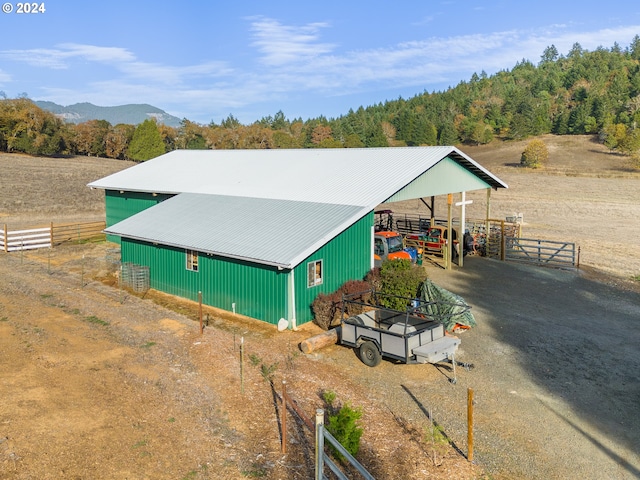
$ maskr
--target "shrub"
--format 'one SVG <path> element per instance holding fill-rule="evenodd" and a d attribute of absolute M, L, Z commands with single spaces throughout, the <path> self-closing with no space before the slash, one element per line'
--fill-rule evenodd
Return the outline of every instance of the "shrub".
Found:
<path fill-rule="evenodd" d="M 528 143 L 525 149 L 522 153 L 520 162 L 523 167 L 537 168 L 548 162 L 549 154 L 546 144 L 541 139 L 534 139 Z"/>
<path fill-rule="evenodd" d="M 346 282 L 334 292 L 329 294 L 319 294 L 313 302 L 311 306 L 314 317 L 314 322 L 323 329 L 327 330 L 336 323 L 339 322 L 342 311 L 342 301 L 343 295 L 353 295 L 371 288 L 367 282 L 354 280 Z M 349 305 L 346 312 L 348 316 L 360 313 L 362 311 L 354 311 L 354 306 Z M 369 300 L 361 296 L 355 298 L 361 301 Z"/>
<path fill-rule="evenodd" d="M 423 282 L 426 277 L 423 269 L 414 265 L 408 260 L 388 260 L 382 263 L 380 270 L 380 293 L 386 294 L 380 298 L 381 306 L 396 310 L 405 311 L 408 305 L 406 299 L 408 298 L 412 299 L 416 297 Z"/>
<path fill-rule="evenodd" d="M 360 445 L 360 440 L 363 430 L 358 423 L 362 416 L 362 410 L 359 408 L 351 408 L 349 404 L 344 404 L 335 414 L 329 415 L 327 429 L 335 438 L 350 454 L 354 456 L 358 453 Z M 331 444 L 330 446 L 332 451 L 338 459 L 343 460 L 344 458 Z"/>

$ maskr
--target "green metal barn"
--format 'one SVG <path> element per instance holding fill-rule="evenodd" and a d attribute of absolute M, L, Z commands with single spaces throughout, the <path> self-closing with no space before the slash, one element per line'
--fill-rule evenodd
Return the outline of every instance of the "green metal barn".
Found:
<path fill-rule="evenodd" d="M 283 318 L 292 326 L 312 320 L 311 304 L 319 293 L 331 293 L 348 280 L 363 278 L 373 265 L 373 210 L 382 203 L 483 189 L 507 188 L 506 184 L 454 147 L 408 147 L 404 148 L 273 150 L 177 150 L 91 183 L 90 187 L 105 190 L 107 233 L 111 239 L 120 243 L 122 261 L 149 267 L 151 288 L 193 300 L 202 292 L 203 303 L 276 324 Z"/>

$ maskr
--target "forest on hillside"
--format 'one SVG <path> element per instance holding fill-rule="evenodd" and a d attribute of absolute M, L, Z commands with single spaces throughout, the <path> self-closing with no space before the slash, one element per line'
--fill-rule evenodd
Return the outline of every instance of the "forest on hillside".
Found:
<path fill-rule="evenodd" d="M 625 49 L 616 43 L 610 48 L 599 47 L 593 51 L 585 50 L 576 42 L 567 54 L 560 54 L 554 45 L 545 48 L 537 65 L 525 58 L 510 69 L 488 76 L 484 71 L 442 92 L 423 93 L 408 99 L 400 98 L 353 110 L 337 118 L 288 119 L 282 111 L 244 126 L 231 114 L 219 124 L 203 125 L 184 119 L 176 129 L 148 119 L 137 126 L 124 124 L 113 125 L 103 120 L 93 120 L 76 125 L 64 122 L 53 114 L 40 108 L 27 98 L 0 98 L 0 151 L 49 156 L 58 155 L 87 155 L 142 161 L 175 149 L 338 148 L 435 145 L 486 144 L 497 138 L 508 140 L 551 133 L 559 135 L 596 134 L 609 148 L 640 159 L 640 36 L 636 35 Z"/>

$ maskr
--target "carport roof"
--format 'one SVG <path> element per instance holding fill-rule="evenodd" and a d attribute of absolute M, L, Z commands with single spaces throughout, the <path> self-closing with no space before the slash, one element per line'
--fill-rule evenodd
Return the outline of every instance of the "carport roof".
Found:
<path fill-rule="evenodd" d="M 194 250 L 205 253 L 288 269 L 293 268 L 318 249 L 369 212 L 367 208 L 358 206 L 232 196 L 184 193 L 175 196 L 105 229 L 106 233 L 147 242 Z"/>
<path fill-rule="evenodd" d="M 91 188 L 156 193 L 191 193 L 349 205 L 366 206 L 372 209 L 385 201 L 447 157 L 473 174 L 488 188 L 507 188 L 506 184 L 457 148 L 448 146 L 432 147 L 412 147 L 344 149 L 214 150 L 177 150 L 88 184 Z"/>

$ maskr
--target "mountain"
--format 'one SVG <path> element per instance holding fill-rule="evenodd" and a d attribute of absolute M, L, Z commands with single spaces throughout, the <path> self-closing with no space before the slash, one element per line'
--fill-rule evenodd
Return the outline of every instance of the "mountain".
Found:
<path fill-rule="evenodd" d="M 147 104 L 130 104 L 118 106 L 106 107 L 97 106 L 90 103 L 79 103 L 67 106 L 62 106 L 52 102 L 46 101 L 35 101 L 36 105 L 43 109 L 51 112 L 68 122 L 77 124 L 85 122 L 89 120 L 107 120 L 111 125 L 124 124 L 136 125 L 149 118 L 155 118 L 158 122 L 169 126 L 176 127 L 180 126 L 181 119 L 171 115 L 160 109 Z"/>

